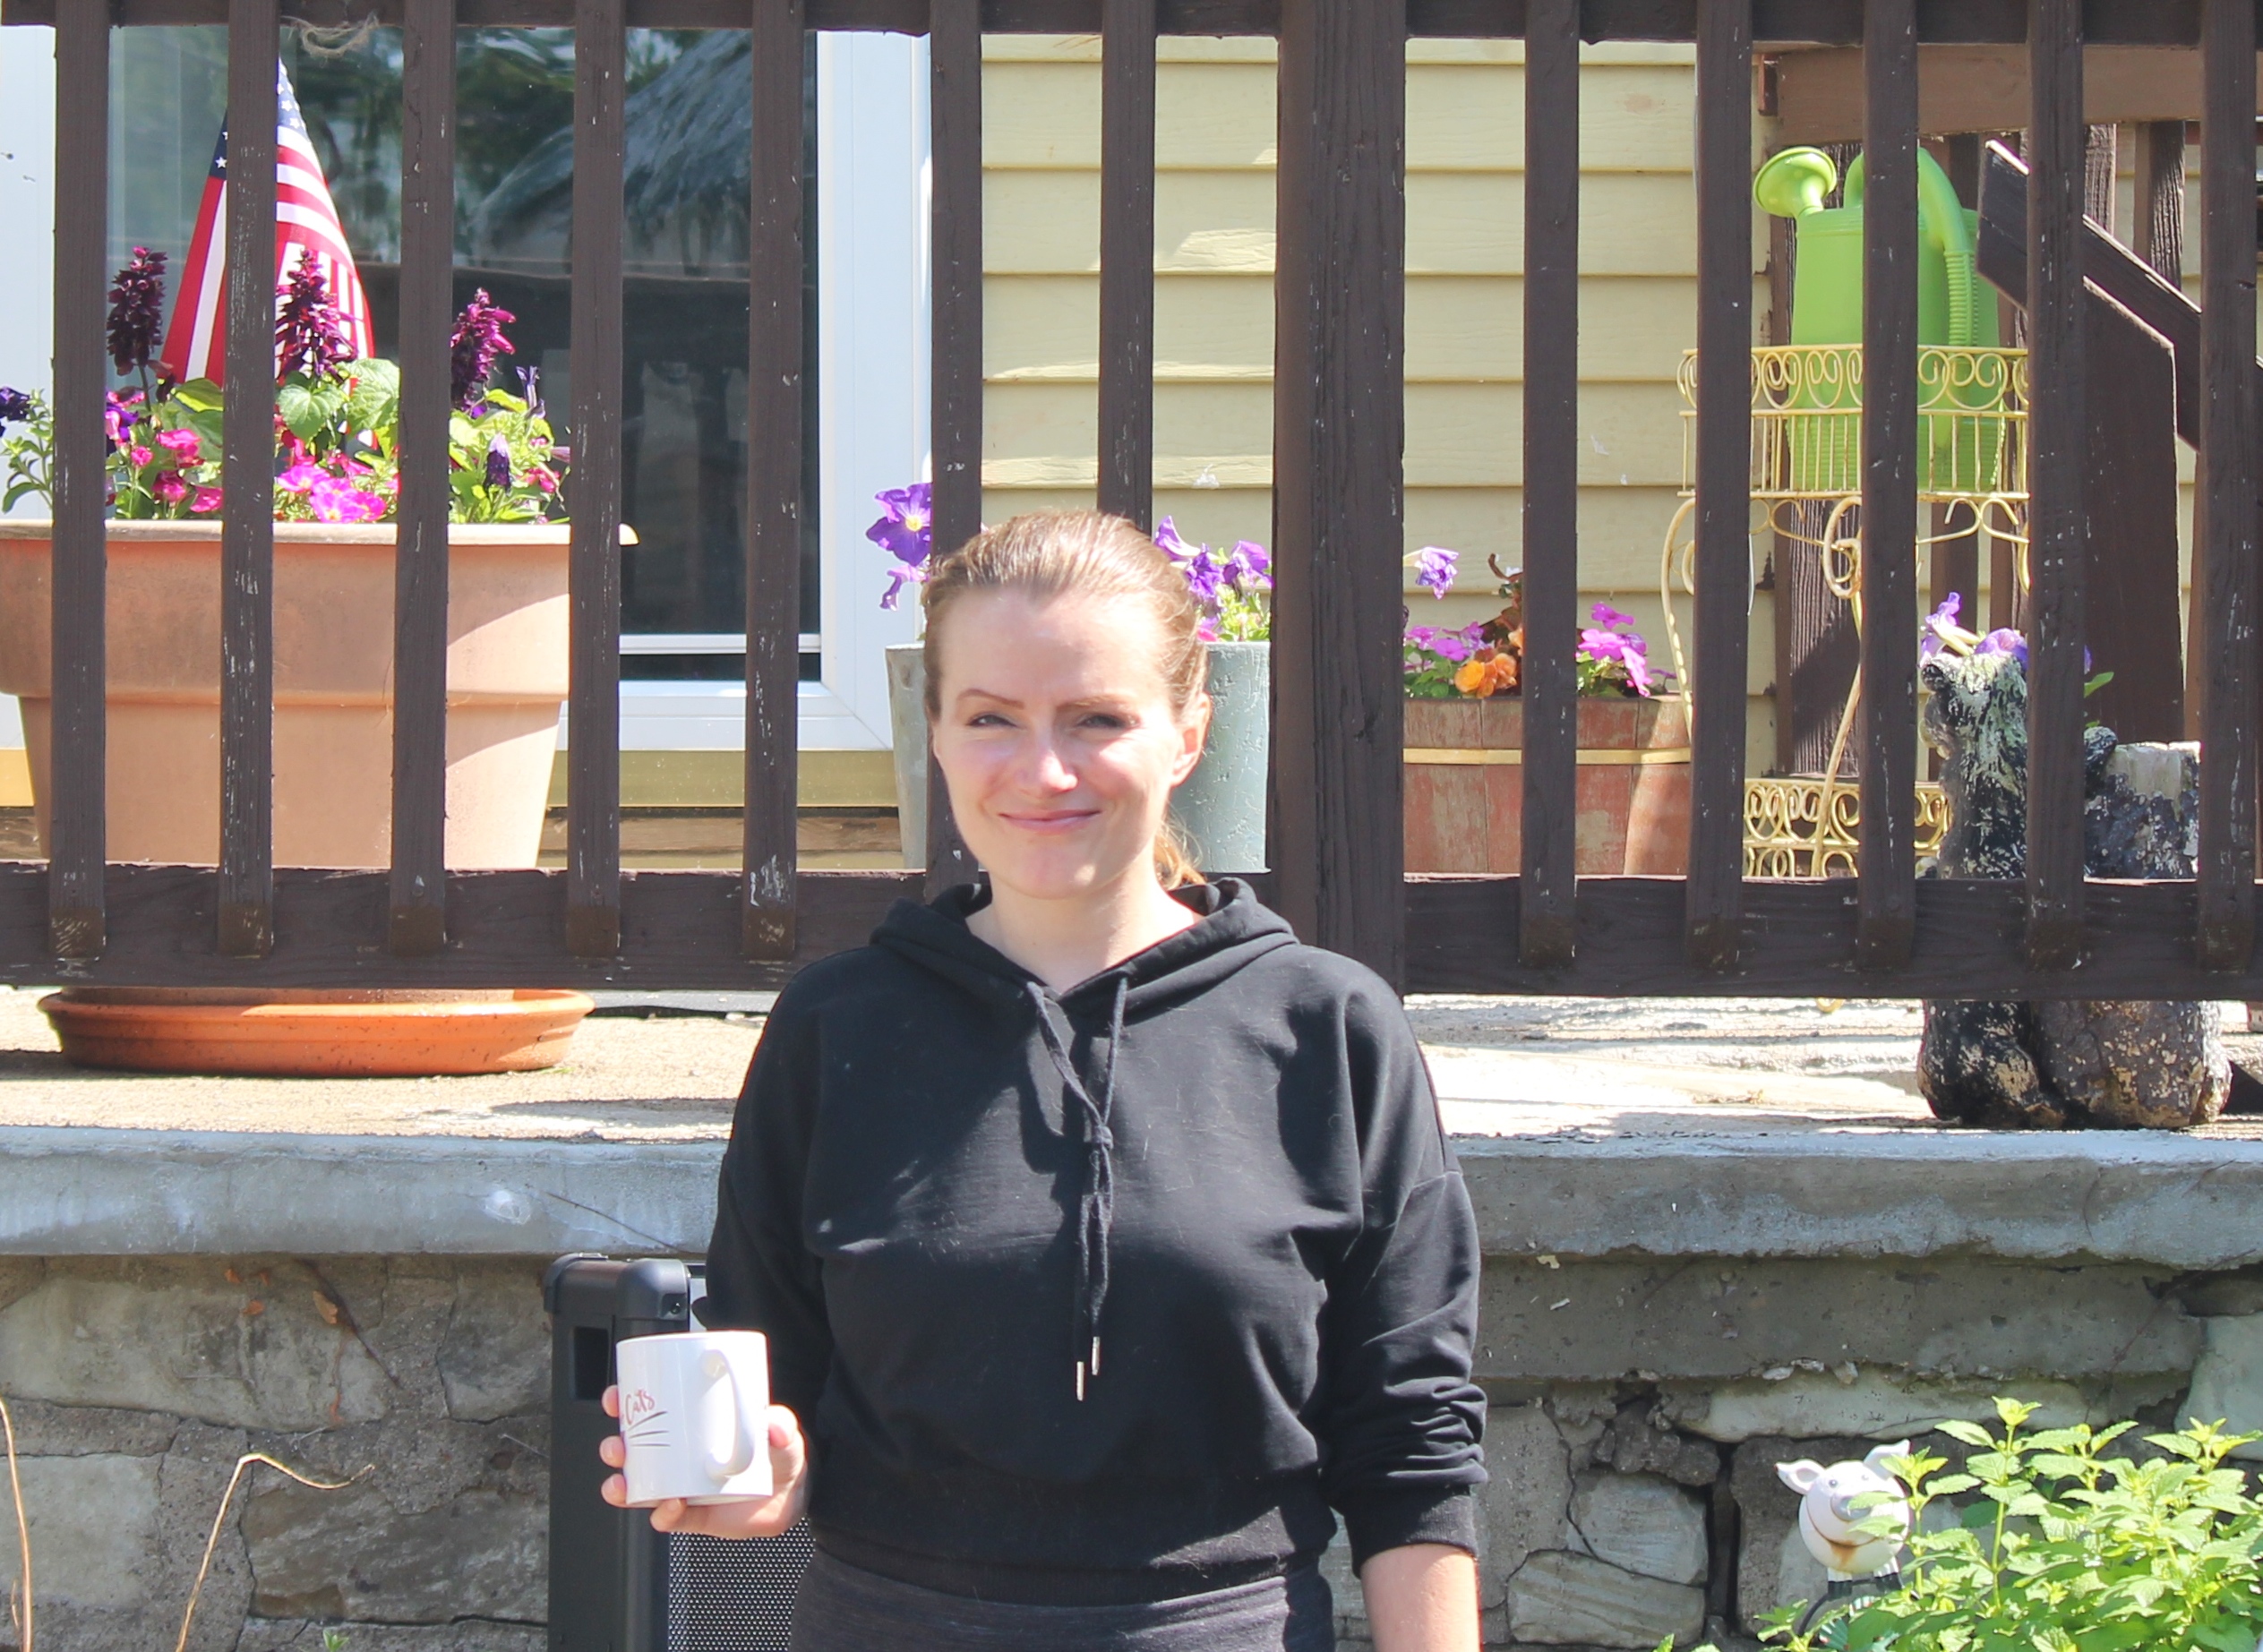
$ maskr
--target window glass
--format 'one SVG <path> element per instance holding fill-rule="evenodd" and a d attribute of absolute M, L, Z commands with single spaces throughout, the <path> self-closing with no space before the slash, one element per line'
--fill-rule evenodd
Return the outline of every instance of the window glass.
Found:
<path fill-rule="evenodd" d="M 623 469 L 624 514 L 640 541 L 623 554 L 623 626 L 630 633 L 739 633 L 744 621 L 741 515 L 745 485 L 748 227 L 752 98 L 745 31 L 630 30 L 627 113 Z M 562 441 L 570 444 L 570 275 L 573 61 L 570 30 L 459 30 L 455 289 L 459 304 L 481 287 L 515 316 L 509 369 L 532 371 Z M 115 34 L 110 235 L 114 267 L 140 244 L 168 252 L 177 275 L 225 109 L 226 32 L 219 28 L 124 29 Z M 380 355 L 395 355 L 399 245 L 400 33 L 397 29 L 287 30 L 283 54 L 371 300 Z M 819 629 L 814 109 L 805 110 L 805 160 L 804 387 L 805 424 L 801 630 Z M 738 656 L 629 656 L 627 674 L 738 677 Z M 814 103 L 814 51 L 804 58 L 805 98 Z"/>

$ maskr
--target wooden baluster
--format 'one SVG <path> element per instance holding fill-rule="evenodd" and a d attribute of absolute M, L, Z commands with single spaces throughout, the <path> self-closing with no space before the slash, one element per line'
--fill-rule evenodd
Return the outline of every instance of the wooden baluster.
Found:
<path fill-rule="evenodd" d="M 2202 724 L 2198 954 L 2205 967 L 2219 971 L 2244 970 L 2253 954 L 2255 923 L 2257 527 L 2255 203 L 2251 169 L 2256 110 L 2254 8 L 2237 0 L 2205 0 L 2203 16 L 2202 303 L 2199 422 L 2200 538 L 2207 596 L 2199 643 L 2205 673 Z"/>
<path fill-rule="evenodd" d="M 982 103 L 981 16 L 978 0 L 934 0 L 930 9 L 931 228 L 930 424 L 933 466 L 934 549 L 938 556 L 954 552 L 981 526 L 981 462 L 983 423 L 983 251 L 981 141 Z M 955 828 L 942 769 L 930 756 L 926 889 L 930 896 L 956 885 L 974 881 L 979 870 Z"/>
<path fill-rule="evenodd" d="M 1699 0 L 1697 18 L 1698 348 L 1696 501 L 1696 593 L 1692 696 L 1693 762 L 1690 866 L 1685 894 L 1685 946 L 1692 962 L 1713 969 L 1733 968 L 1738 955 L 1744 897 L 1742 878 L 1746 679 L 1751 588 L 1750 535 L 1752 16 L 1750 0 Z"/>
<path fill-rule="evenodd" d="M 1522 959 L 1531 967 L 1560 967 L 1572 962 L 1575 939 L 1578 708 L 1575 657 L 1578 579 L 1579 46 L 1577 0 L 1529 0 L 1526 35 L 1523 487 L 1524 651 L 1522 673 L 1523 754 L 1520 916 Z"/>
<path fill-rule="evenodd" d="M 1357 0 L 1283 0 L 1280 39 L 1273 507 L 1276 583 L 1273 649 L 1272 861 L 1279 907 L 1306 940 L 1355 956 L 1396 983 L 1404 968 L 1402 687 L 1405 164 L 1405 19 L 1401 7 Z"/>
<path fill-rule="evenodd" d="M 2029 753 L 2027 940 L 2030 961 L 2038 969 L 2070 969 L 2080 958 L 2083 926 L 2083 610 L 2081 574 L 2087 557 L 2084 287 L 2081 262 L 2087 130 L 2083 118 L 2080 0 L 2032 0 L 2029 15 L 2032 100 L 2028 227 L 2028 318 L 2033 401 L 2030 432 Z"/>
<path fill-rule="evenodd" d="M 53 792 L 48 824 L 47 950 L 57 958 L 89 959 L 100 955 L 106 942 L 106 495 L 104 301 L 105 215 L 83 206 L 107 199 L 108 0 L 58 0 L 56 21 L 56 127 L 54 256 L 54 509 L 50 594 Z"/>
<path fill-rule="evenodd" d="M 392 823 L 389 938 L 391 950 L 402 955 L 434 954 L 447 938 L 445 856 L 450 484 L 450 347 L 454 231 L 455 0 L 407 0 L 403 43 L 402 214 L 399 343 L 400 389 L 393 729 Z"/>
<path fill-rule="evenodd" d="M 1102 0 L 1102 137 L 1101 191 L 1100 428 L 1099 508 L 1153 528 L 1153 508 L 1156 37 L 1154 0 Z"/>
<path fill-rule="evenodd" d="M 1916 667 L 1918 620 L 1916 595 L 1916 482 L 1918 418 L 1917 61 L 1914 0 L 1868 0 L 1864 7 L 1865 134 L 1862 585 L 1864 621 L 1861 642 L 1863 710 L 1857 961 L 1864 969 L 1893 969 L 1908 962 L 1915 931 Z"/>
<path fill-rule="evenodd" d="M 273 944 L 273 524 L 276 278 L 275 237 L 279 19 L 277 0 L 231 0 L 229 12 L 227 233 L 227 291 L 222 509 L 221 815 L 218 948 L 225 956 L 263 957 Z"/>
<path fill-rule="evenodd" d="M 579 957 L 608 957 L 619 953 L 621 937 L 619 698 L 621 598 L 622 277 L 625 34 L 622 0 L 574 0 L 575 71 L 570 330 L 573 461 L 570 474 L 571 661 L 569 734 L 569 827 L 567 946 Z"/>
<path fill-rule="evenodd" d="M 745 807 L 743 820 L 742 942 L 749 958 L 790 958 L 794 946 L 797 862 L 799 634 L 803 442 L 803 125 L 804 7 L 801 0 L 770 0 L 752 13 L 753 150 L 750 233 L 750 349 L 747 453 Z"/>

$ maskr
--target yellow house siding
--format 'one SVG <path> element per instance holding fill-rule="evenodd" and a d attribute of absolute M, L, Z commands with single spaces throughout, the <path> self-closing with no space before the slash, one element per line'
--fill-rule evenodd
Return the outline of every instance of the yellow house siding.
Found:
<path fill-rule="evenodd" d="M 1492 612 L 1487 556 L 1521 561 L 1523 158 L 1522 47 L 1515 42 L 1419 42 L 1409 48 L 1406 550 L 1439 543 L 1464 552 L 1462 587 L 1444 603 L 1410 594 L 1418 616 L 1456 623 Z M 1693 62 L 1686 47 L 1589 47 L 1582 83 L 1581 566 L 1583 603 L 1604 599 L 1635 614 L 1664 660 L 1657 579 L 1660 543 L 1678 501 L 1683 446 L 1676 369 L 1695 332 L 1695 218 L 1692 177 Z M 1162 42 L 1158 76 L 1156 509 L 1211 541 L 1270 535 L 1275 74 L 1270 41 L 1174 39 Z M 1016 37 L 986 43 L 986 512 L 991 520 L 1033 507 L 1090 504 L 1096 476 L 1101 55 L 1093 38 Z M 1773 654 L 1766 596 L 1755 600 L 1751 691 L 1764 689 Z M 1754 754 L 1772 751 L 1768 701 L 1753 700 Z"/>

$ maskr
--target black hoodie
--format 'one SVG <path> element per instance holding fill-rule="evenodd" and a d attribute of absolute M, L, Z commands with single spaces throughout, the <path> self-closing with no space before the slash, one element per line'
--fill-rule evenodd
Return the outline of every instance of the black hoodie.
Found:
<path fill-rule="evenodd" d="M 1162 1598 L 1282 1572 L 1318 1554 L 1343 1514 L 1355 1559 L 1411 1541 L 1472 1548 L 1484 1396 L 1470 1379 L 1479 1262 L 1473 1219 L 1412 1032 L 1392 990 L 1363 966 L 1297 941 L 1285 922 L 1232 881 L 1179 892 L 1204 917 L 1195 925 L 1059 996 L 969 930 L 977 889 L 895 907 L 868 946 L 811 966 L 783 992 L 769 1019 L 734 1120 L 708 1261 L 708 1321 L 769 1334 L 774 1398 L 801 1417 L 814 1450 L 810 1520 L 819 1543 L 844 1561 L 930 1588 L 998 1599 L 1073 1603 Z"/>

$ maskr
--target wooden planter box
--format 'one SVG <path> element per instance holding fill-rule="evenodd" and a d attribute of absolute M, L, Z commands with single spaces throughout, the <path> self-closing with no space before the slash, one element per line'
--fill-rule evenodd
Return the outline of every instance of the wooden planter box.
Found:
<path fill-rule="evenodd" d="M 1404 843 L 1408 872 L 1518 873 L 1521 869 L 1522 705 L 1515 696 L 1486 699 L 1408 699 L 1405 713 Z M 1646 699 L 1584 698 L 1579 701 L 1576 869 L 1581 876 L 1683 876 L 1687 870 L 1691 780 L 1686 703 L 1680 697 Z"/>

